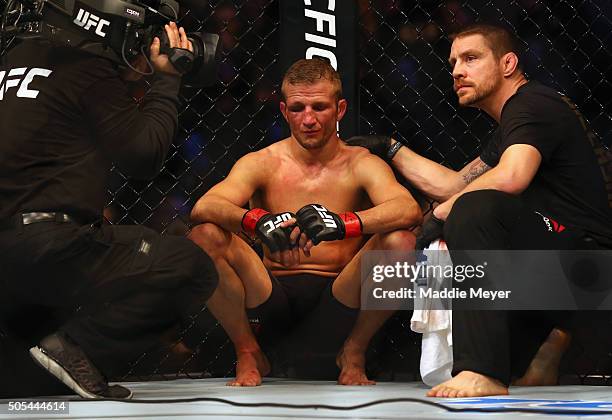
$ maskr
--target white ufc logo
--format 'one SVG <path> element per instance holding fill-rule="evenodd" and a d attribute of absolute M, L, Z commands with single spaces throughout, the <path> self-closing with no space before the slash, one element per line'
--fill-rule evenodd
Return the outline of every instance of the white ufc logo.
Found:
<path fill-rule="evenodd" d="M 333 218 L 328 212 L 328 211 L 325 207 L 321 206 L 313 205 L 312 207 L 317 211 L 323 220 L 326 227 L 331 228 L 337 228 L 337 225 Z"/>
<path fill-rule="evenodd" d="M 102 37 L 106 37 L 106 32 L 103 30 L 105 26 L 109 26 L 110 22 L 95 15 L 81 8 L 73 22 L 84 29 L 89 30 L 94 27 L 96 28 L 95 33 L 96 34 Z"/>
<path fill-rule="evenodd" d="M 276 219 L 268 221 L 264 223 L 264 226 L 268 227 L 268 229 L 266 233 L 268 234 L 278 227 L 284 222 L 290 220 L 292 217 L 290 213 L 282 213 L 284 214 L 279 214 L 276 218 Z"/>
<path fill-rule="evenodd" d="M 35 77 L 48 77 L 52 72 L 52 70 L 40 68 L 31 68 L 28 72 L 27 67 L 18 67 L 7 71 L 0 71 L 0 101 L 4 99 L 4 95 L 9 89 L 19 87 L 16 93 L 16 97 L 36 99 L 40 91 L 31 89 L 28 87 Z"/>

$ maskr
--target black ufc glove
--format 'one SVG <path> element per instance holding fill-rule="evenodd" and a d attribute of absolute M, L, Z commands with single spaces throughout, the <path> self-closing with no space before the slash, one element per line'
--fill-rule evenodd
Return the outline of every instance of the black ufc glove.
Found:
<path fill-rule="evenodd" d="M 391 145 L 391 137 L 376 135 L 365 135 L 363 136 L 354 136 L 346 140 L 346 144 L 352 146 L 359 146 L 367 148 L 371 153 L 378 156 L 389 163 L 402 145 L 403 143 L 397 142 Z"/>
<path fill-rule="evenodd" d="M 300 228 L 315 245 L 323 241 L 331 241 L 360 236 L 362 233 L 362 224 L 358 215 L 352 212 L 349 212 L 339 215 L 328 210 L 324 206 L 317 204 L 310 204 L 301 208 L 296 214 L 297 221 Z"/>
<path fill-rule="evenodd" d="M 266 245 L 271 252 L 285 251 L 292 248 L 294 244 L 291 243 L 290 236 L 294 226 L 281 228 L 280 224 L 295 217 L 294 213 L 288 212 L 280 213 L 276 214 L 272 214 L 262 209 L 256 208 L 245 213 L 242 220 L 242 228 L 251 237 L 256 236 Z"/>
<path fill-rule="evenodd" d="M 423 250 L 430 245 L 430 243 L 438 239 L 443 237 L 444 220 L 443 221 L 432 215 L 432 216 L 427 222 L 423 224 L 422 229 L 420 235 L 416 239 L 416 250 Z"/>

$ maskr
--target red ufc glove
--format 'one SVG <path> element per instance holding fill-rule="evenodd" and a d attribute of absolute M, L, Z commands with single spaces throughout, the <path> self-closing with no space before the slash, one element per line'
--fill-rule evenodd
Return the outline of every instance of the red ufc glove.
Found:
<path fill-rule="evenodd" d="M 266 245 L 271 252 L 284 251 L 292 248 L 294 244 L 291 243 L 290 236 L 293 226 L 282 228 L 279 226 L 284 222 L 296 217 L 293 213 L 287 212 L 276 214 L 272 214 L 262 209 L 256 208 L 245 213 L 242 220 L 242 227 L 245 232 L 252 237 L 256 236 Z"/>

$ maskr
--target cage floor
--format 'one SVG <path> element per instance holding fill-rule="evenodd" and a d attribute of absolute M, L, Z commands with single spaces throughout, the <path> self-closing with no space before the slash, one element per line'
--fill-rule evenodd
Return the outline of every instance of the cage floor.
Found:
<path fill-rule="evenodd" d="M 31 418 L 47 418 L 98 419 L 102 418 L 149 419 L 192 417 L 199 418 L 206 416 L 225 419 L 285 419 L 289 418 L 334 419 L 354 418 L 369 419 L 398 419 L 403 418 L 436 419 L 448 418 L 465 419 L 487 416 L 498 418 L 527 417 L 531 419 L 571 418 L 585 418 L 570 413 L 562 414 L 560 410 L 580 410 L 592 413 L 591 418 L 612 418 L 612 415 L 596 415 L 599 410 L 612 410 L 612 387 L 586 386 L 520 387 L 511 388 L 511 396 L 463 399 L 431 399 L 424 396 L 427 389 L 422 383 L 383 383 L 370 387 L 342 387 L 332 382 L 296 381 L 266 378 L 262 387 L 242 388 L 226 387 L 224 379 L 182 380 L 153 382 L 134 382 L 124 384 L 134 391 L 134 400 L 172 399 L 205 397 L 226 399 L 236 402 L 249 403 L 320 404 L 344 406 L 361 404 L 381 399 L 398 398 L 421 398 L 440 403 L 448 407 L 461 408 L 484 407 L 498 409 L 508 408 L 547 409 L 551 414 L 523 413 L 507 413 L 478 414 L 473 411 L 458 413 L 448 412 L 441 408 L 417 403 L 403 402 L 382 404 L 348 411 L 339 411 L 327 409 L 301 409 L 269 407 L 237 407 L 219 402 L 197 401 L 193 402 L 133 403 L 98 401 L 70 401 L 68 415 L 39 413 L 27 415 L 7 414 L 8 400 L 0 400 L 0 419 Z M 45 400 L 55 400 L 61 397 L 50 397 Z"/>

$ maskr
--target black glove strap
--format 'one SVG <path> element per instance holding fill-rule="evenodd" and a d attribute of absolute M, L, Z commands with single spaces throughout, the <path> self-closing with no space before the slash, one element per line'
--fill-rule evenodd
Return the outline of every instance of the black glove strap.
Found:
<path fill-rule="evenodd" d="M 399 150 L 403 145 L 404 144 L 399 141 L 396 141 L 389 149 L 387 153 L 387 158 L 389 162 L 392 160 Z"/>

